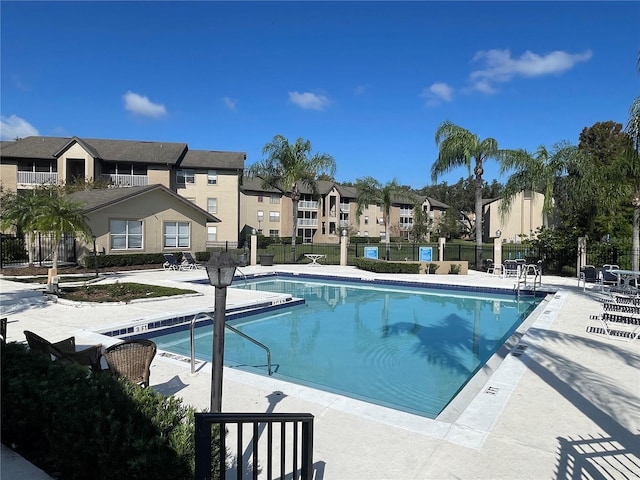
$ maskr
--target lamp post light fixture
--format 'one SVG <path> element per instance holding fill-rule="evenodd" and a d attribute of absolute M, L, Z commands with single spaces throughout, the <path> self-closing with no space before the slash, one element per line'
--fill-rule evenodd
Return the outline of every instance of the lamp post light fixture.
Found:
<path fill-rule="evenodd" d="M 224 339 L 225 327 L 227 287 L 232 283 L 237 264 L 236 262 L 228 252 L 214 252 L 205 266 L 210 283 L 215 287 L 215 296 L 212 349 L 212 368 L 210 412 L 221 413 L 223 374 L 224 352 Z"/>
<path fill-rule="evenodd" d="M 93 254 L 94 258 L 95 274 L 96 278 L 100 277 L 99 276 L 98 264 L 97 257 L 96 240 L 96 236 L 92 234 L 93 244 Z"/>

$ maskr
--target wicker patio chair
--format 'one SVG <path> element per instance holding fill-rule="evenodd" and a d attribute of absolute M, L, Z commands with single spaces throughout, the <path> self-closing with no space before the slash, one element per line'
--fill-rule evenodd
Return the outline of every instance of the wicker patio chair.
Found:
<path fill-rule="evenodd" d="M 111 346 L 106 349 L 103 355 L 112 374 L 125 377 L 131 382 L 145 387 L 149 387 L 150 367 L 157 350 L 156 344 L 152 341 L 143 339 L 125 341 Z"/>
<path fill-rule="evenodd" d="M 90 367 L 94 371 L 98 372 L 102 370 L 101 364 L 102 346 L 101 344 L 92 345 L 81 350 L 76 350 L 75 337 L 71 337 L 57 342 L 51 342 L 30 331 L 25 330 L 24 332 L 26 339 L 31 351 L 40 354 L 47 356 L 51 359 L 69 363 L 74 363 Z"/>

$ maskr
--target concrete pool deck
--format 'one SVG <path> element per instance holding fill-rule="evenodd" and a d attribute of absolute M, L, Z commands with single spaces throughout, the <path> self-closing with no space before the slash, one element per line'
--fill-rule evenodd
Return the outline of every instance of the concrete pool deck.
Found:
<path fill-rule="evenodd" d="M 528 330 L 519 333 L 513 342 L 498 353 L 457 400 L 456 405 L 432 420 L 229 368 L 224 371 L 223 412 L 307 412 L 314 415 L 314 479 L 445 479 L 640 478 L 640 339 L 633 342 L 586 332 L 587 325 L 599 326 L 588 317 L 601 311 L 597 292 L 577 287 L 577 279 L 543 276 L 543 288 L 558 292 L 548 297 L 529 319 Z M 53 341 L 75 334 L 79 345 L 93 343 L 98 337 L 93 332 L 170 312 L 203 311 L 213 308 L 213 287 L 187 281 L 207 278 L 205 271 L 179 271 L 126 272 L 107 276 L 104 281 L 135 281 L 196 289 L 202 296 L 140 302 L 123 305 L 72 305 L 48 302 L 40 286 L 0 280 L 0 315 L 8 318 L 8 341 L 24 341 L 23 330 L 31 330 Z M 151 366 L 151 387 L 163 393 L 176 395 L 200 409 L 208 408 L 210 395 L 210 364 L 199 364 L 197 375 L 191 376 L 189 362 L 159 353 Z M 402 275 L 402 280 L 512 289 L 515 281 L 475 271 L 467 275 Z M 240 269 L 246 274 L 278 271 L 363 278 L 399 278 L 394 275 L 380 275 L 339 266 L 279 265 L 272 267 L 253 266 Z M 248 301 L 246 291 L 229 289 L 228 308 Z M 8 463 L 3 446 L 1 478 L 36 478 L 11 474 L 4 469 Z"/>

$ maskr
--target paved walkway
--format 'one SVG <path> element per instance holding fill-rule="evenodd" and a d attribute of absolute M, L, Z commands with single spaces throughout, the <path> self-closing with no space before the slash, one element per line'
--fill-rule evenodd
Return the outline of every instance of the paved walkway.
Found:
<path fill-rule="evenodd" d="M 497 353 L 443 414 L 432 420 L 263 377 L 225 367 L 222 411 L 274 412 L 308 412 L 314 415 L 314 466 L 316 479 L 515 479 L 640 478 L 640 340 L 629 342 L 586 332 L 589 315 L 601 311 L 598 293 L 577 287 L 577 280 L 545 276 L 542 287 L 553 291 L 507 345 Z M 8 341 L 24 341 L 23 329 L 32 330 L 53 341 L 75 334 L 79 345 L 94 343 L 99 337 L 92 331 L 172 312 L 188 313 L 212 309 L 213 288 L 205 284 L 187 284 L 203 295 L 120 305 L 75 305 L 47 302 L 39 287 L 0 279 L 0 312 L 9 318 Z M 155 357 L 151 372 L 151 387 L 164 393 L 177 395 L 202 410 L 209 406 L 210 364 L 201 365 L 196 375 L 191 375 L 189 363 L 159 354 Z M 193 279 L 206 278 L 204 271 L 172 272 L 150 271 L 109 275 L 104 281 L 134 281 L 176 286 Z M 513 280 L 477 272 L 462 276 L 412 275 L 402 276 L 415 281 L 513 288 Z M 377 275 L 347 267 L 307 266 L 243 267 L 245 273 L 279 270 L 372 278 L 395 276 Z M 1 478 L 40 478 L 24 469 L 33 467 L 3 447 Z M 227 307 L 261 299 L 230 288 Z"/>

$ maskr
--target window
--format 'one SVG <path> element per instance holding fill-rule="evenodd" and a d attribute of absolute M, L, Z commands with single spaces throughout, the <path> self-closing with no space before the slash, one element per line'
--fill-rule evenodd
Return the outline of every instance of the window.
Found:
<path fill-rule="evenodd" d="M 280 202 L 280 196 L 275 194 L 272 194 L 270 197 L 270 203 L 273 204 L 279 204 Z"/>
<path fill-rule="evenodd" d="M 165 222 L 163 226 L 164 232 L 164 239 L 163 248 L 190 248 L 190 226 L 188 222 Z"/>
<path fill-rule="evenodd" d="M 364 219 L 364 224 L 367 225 L 368 225 L 369 221 L 369 217 L 367 216 L 365 216 Z"/>
<path fill-rule="evenodd" d="M 217 240 L 217 226 L 208 226 L 207 229 L 207 241 L 210 242 L 216 242 Z"/>
<path fill-rule="evenodd" d="M 270 211 L 269 214 L 269 221 L 272 222 L 279 222 L 280 220 L 280 212 L 276 211 Z"/>
<path fill-rule="evenodd" d="M 217 185 L 217 171 L 215 170 L 208 170 L 207 175 L 207 181 L 208 185 Z"/>
<path fill-rule="evenodd" d="M 217 198 L 208 198 L 207 201 L 207 209 L 208 213 L 213 214 L 217 214 Z"/>
<path fill-rule="evenodd" d="M 115 250 L 136 249 L 143 249 L 143 230 L 142 221 L 134 220 L 110 220 L 110 232 L 111 249 Z"/>
<path fill-rule="evenodd" d="M 258 210 L 257 213 L 257 220 L 259 221 L 263 221 L 264 219 L 264 211 L 260 210 Z"/>
<path fill-rule="evenodd" d="M 257 198 L 257 202 L 259 203 L 263 203 L 263 196 L 261 195 L 260 194 Z"/>
<path fill-rule="evenodd" d="M 279 230 L 275 229 L 271 229 L 270 231 L 269 229 L 269 236 L 271 237 L 275 237 L 275 238 L 279 237 Z"/>
<path fill-rule="evenodd" d="M 181 169 L 177 171 L 177 184 L 195 184 L 195 171 L 192 169 Z"/>

